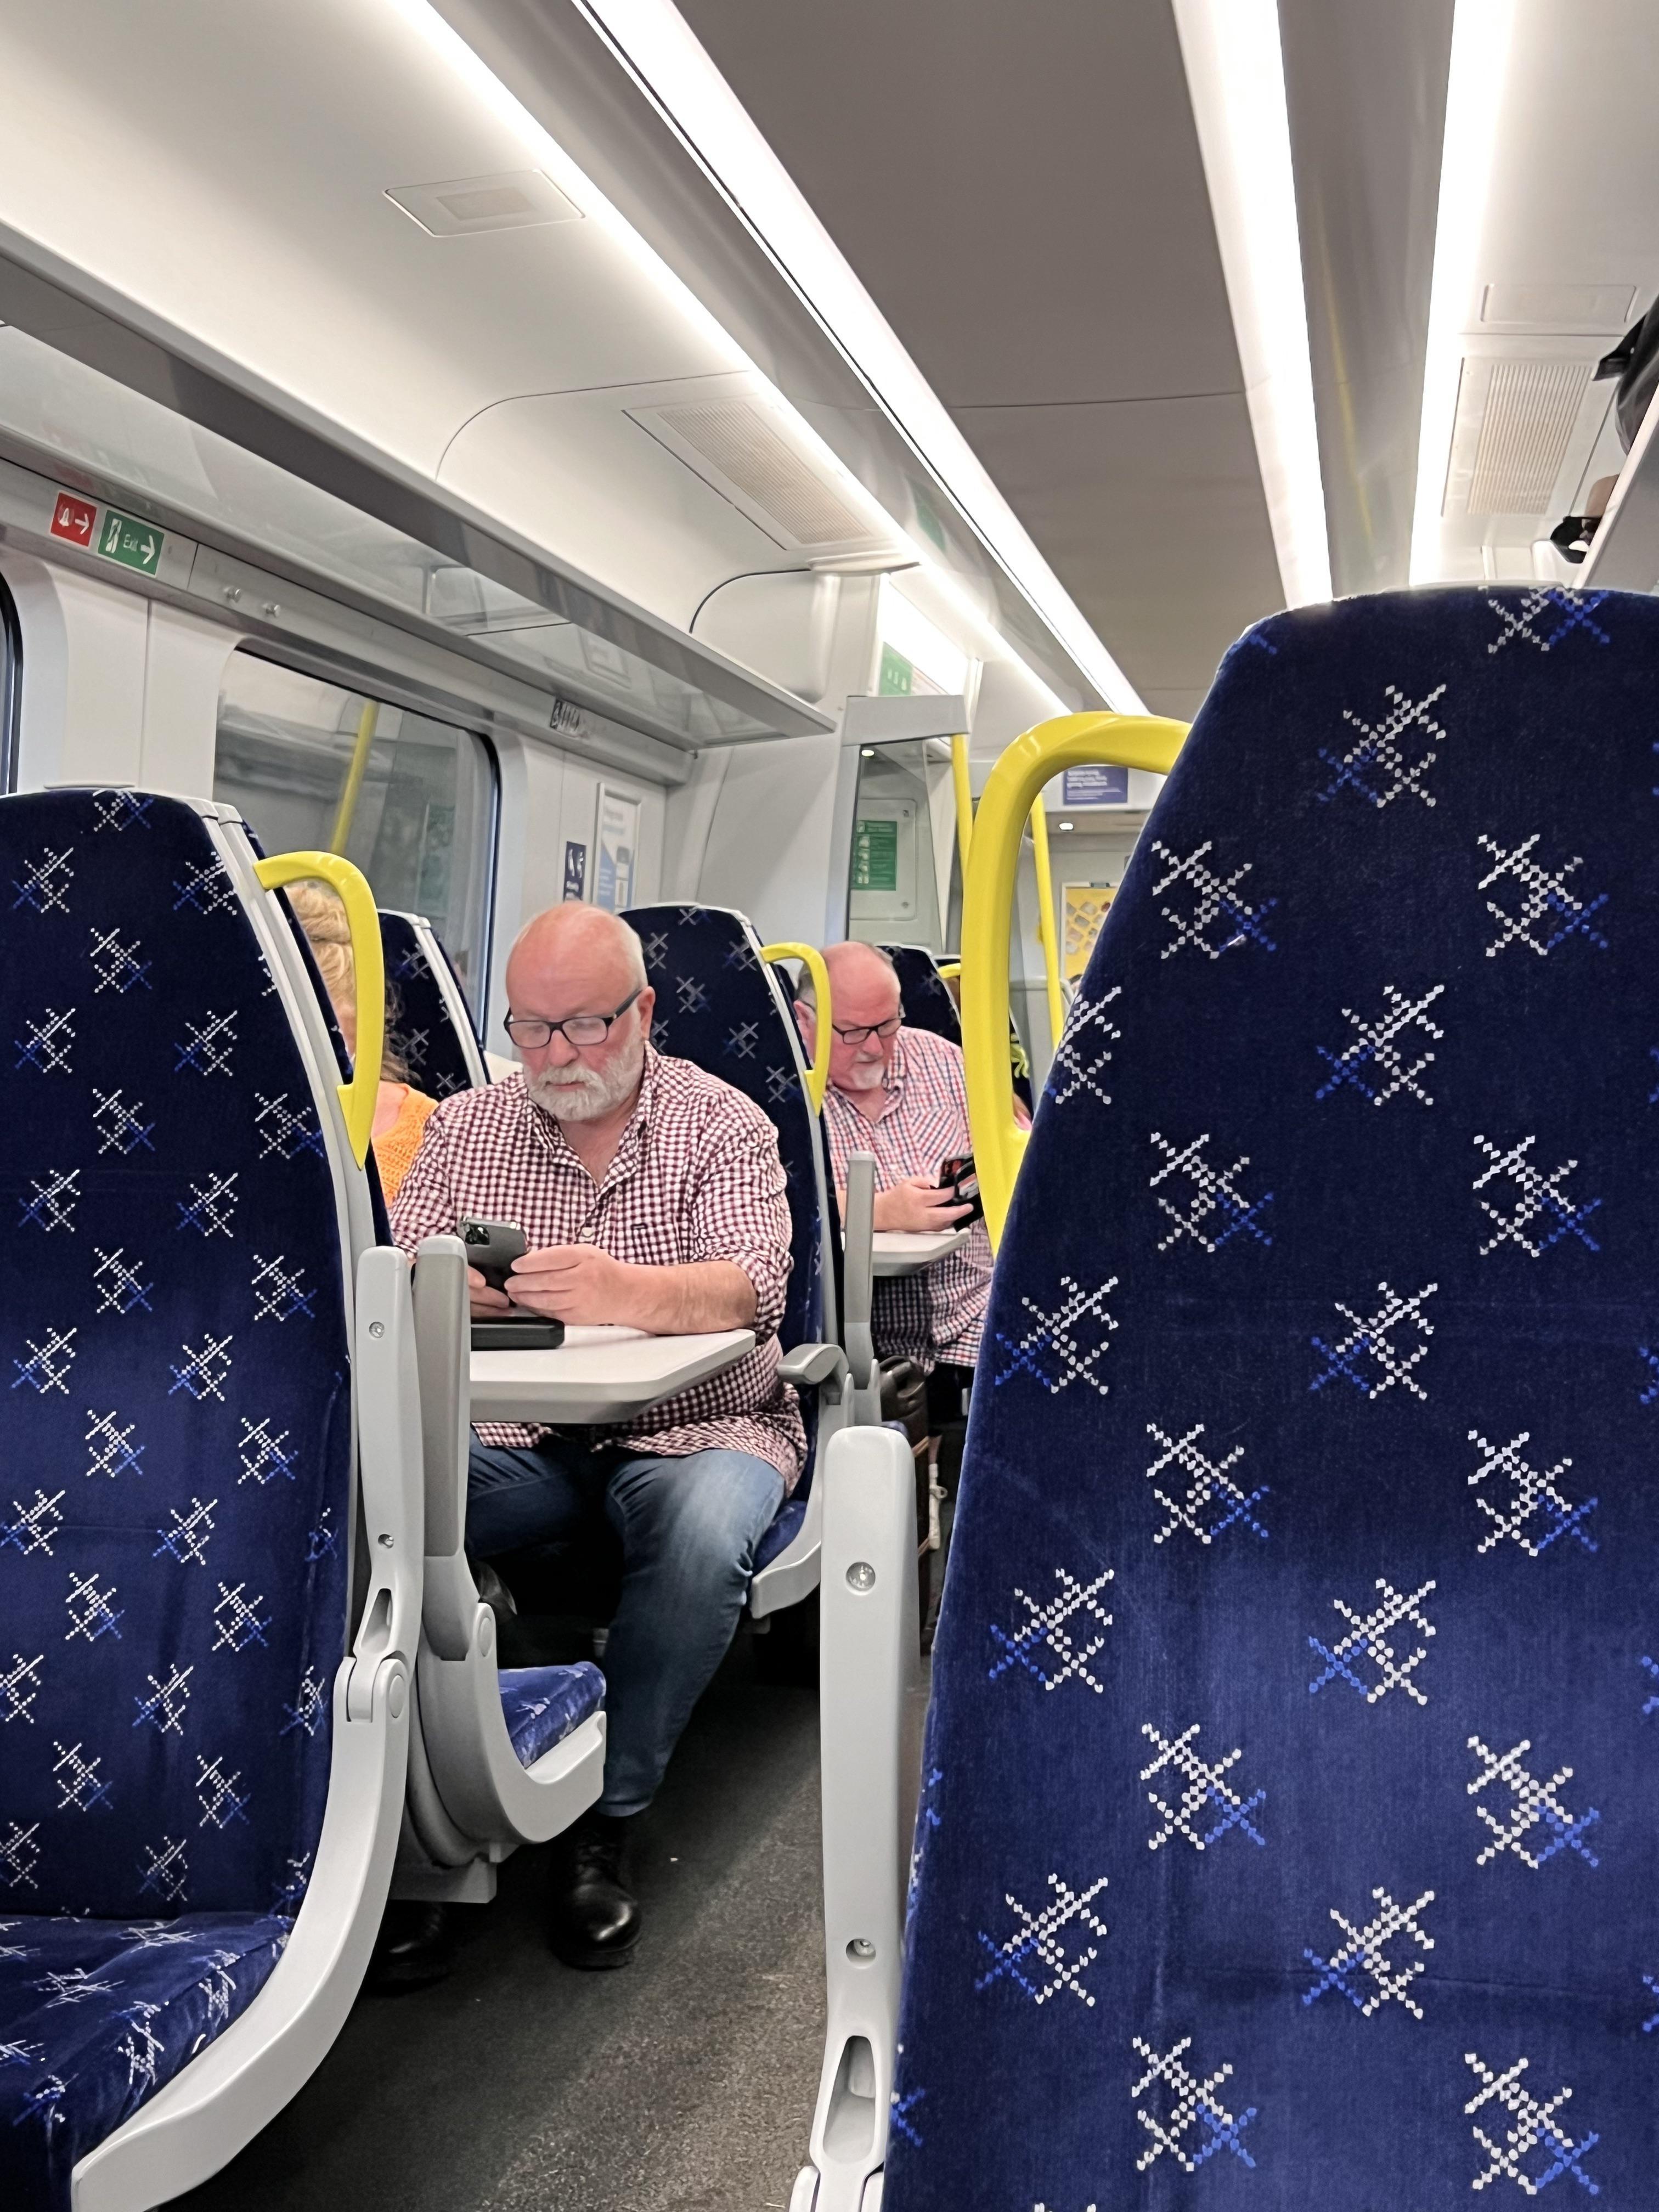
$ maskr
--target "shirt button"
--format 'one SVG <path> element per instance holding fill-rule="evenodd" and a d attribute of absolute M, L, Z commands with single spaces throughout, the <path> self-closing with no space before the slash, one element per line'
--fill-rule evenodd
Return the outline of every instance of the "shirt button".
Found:
<path fill-rule="evenodd" d="M 591 1243 L 594 1241 L 594 1233 L 591 1227 L 584 1226 L 578 1232 L 578 1243 Z"/>

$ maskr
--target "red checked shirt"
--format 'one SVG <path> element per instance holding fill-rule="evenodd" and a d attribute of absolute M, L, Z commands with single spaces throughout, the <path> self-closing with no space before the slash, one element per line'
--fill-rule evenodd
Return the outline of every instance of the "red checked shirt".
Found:
<path fill-rule="evenodd" d="M 592 1431 L 596 1441 L 672 1458 L 719 1448 L 767 1459 L 792 1486 L 805 1461 L 805 1438 L 796 1394 L 780 1380 L 777 1334 L 790 1267 L 790 1218 L 775 1130 L 762 1110 L 741 1093 L 690 1062 L 647 1048 L 641 1096 L 601 1184 L 596 1187 L 558 1127 L 527 1095 L 522 1074 L 445 1099 L 428 1121 L 424 1139 L 391 1212 L 395 1240 L 410 1255 L 425 1236 L 453 1233 L 465 1216 L 510 1220 L 521 1227 L 531 1249 L 592 1243 L 621 1261 L 653 1266 L 729 1261 L 748 1274 L 756 1291 L 755 1349 L 730 1369 L 641 1413 L 623 1430 Z M 477 1431 L 483 1442 L 514 1445 L 535 1442 L 547 1429 L 492 1423 Z"/>
<path fill-rule="evenodd" d="M 848 1156 L 857 1150 L 874 1152 L 878 1191 L 918 1175 L 935 1180 L 943 1160 L 971 1153 L 961 1048 L 932 1032 L 904 1026 L 897 1033 L 884 1084 L 882 1111 L 873 1123 L 833 1085 L 825 1093 L 824 1108 L 836 1181 L 844 1190 Z M 942 1362 L 967 1367 L 977 1363 L 994 1263 L 983 1221 L 975 1223 L 967 1243 L 943 1260 L 908 1277 L 878 1279 L 874 1286 L 873 1334 L 879 1356 L 910 1358 L 927 1373 Z"/>

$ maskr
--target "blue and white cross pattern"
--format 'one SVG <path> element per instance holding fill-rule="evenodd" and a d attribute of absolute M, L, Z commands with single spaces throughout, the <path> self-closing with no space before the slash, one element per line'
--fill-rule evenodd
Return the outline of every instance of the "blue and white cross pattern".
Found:
<path fill-rule="evenodd" d="M 1137 2035 L 1132 2045 L 1146 2069 L 1129 2091 L 1133 2099 L 1145 2098 L 1156 2082 L 1164 2083 L 1170 2099 L 1162 2118 L 1137 2103 L 1135 2117 L 1152 2139 L 1136 2161 L 1137 2172 L 1145 2172 L 1167 2153 L 1183 2171 L 1192 2174 L 1218 2151 L 1229 2150 L 1249 2168 L 1256 2163 L 1243 2144 L 1243 2131 L 1257 2116 L 1257 2107 L 1250 2106 L 1236 2118 L 1219 2100 L 1216 2093 L 1235 2070 L 1230 2062 L 1201 2079 L 1184 2063 L 1194 2039 L 1182 2036 L 1164 2054 Z"/>
<path fill-rule="evenodd" d="M 1659 1662 L 1649 1655 L 1642 1655 L 1638 1663 L 1655 1684 L 1659 1686 Z M 1642 1707 L 1643 1717 L 1648 1717 L 1659 1709 L 1659 1688 L 1647 1697 Z M 0 1690 L 3 1690 L 4 1685 L 3 1678 L 0 1678 Z"/>
<path fill-rule="evenodd" d="M 40 1342 L 26 1335 L 24 1341 L 29 1356 L 26 1360 L 14 1356 L 13 1364 L 17 1374 L 10 1388 L 15 1389 L 26 1384 L 41 1396 L 54 1393 L 68 1396 L 67 1379 L 76 1356 L 75 1340 L 79 1331 L 75 1326 L 65 1330 L 49 1324 Z"/>
<path fill-rule="evenodd" d="M 1468 1438 L 1485 1455 L 1480 1465 L 1468 1478 L 1470 1487 L 1477 1487 L 1494 1474 L 1510 1484 L 1509 1500 L 1501 1505 L 1483 1492 L 1476 1499 L 1477 1505 L 1493 1524 L 1476 1547 L 1477 1553 L 1485 1554 L 1509 1538 L 1530 1557 L 1537 1559 L 1559 1536 L 1569 1535 L 1587 1552 L 1594 1553 L 1599 1547 L 1583 1526 L 1600 1501 L 1593 1496 L 1575 1505 L 1557 1486 L 1557 1479 L 1574 1464 L 1570 1455 L 1543 1472 L 1534 1469 L 1519 1450 L 1530 1441 L 1530 1431 L 1522 1431 L 1504 1445 L 1495 1446 L 1477 1430 L 1470 1429 Z"/>
<path fill-rule="evenodd" d="M 1559 1768 L 1547 1782 L 1540 1781 L 1522 1764 L 1522 1755 L 1532 1750 L 1531 1739 L 1522 1739 L 1502 1755 L 1494 1753 L 1478 1735 L 1471 1735 L 1467 1746 L 1480 1762 L 1481 1771 L 1468 1786 L 1468 1794 L 1474 1797 L 1495 1782 L 1502 1782 L 1510 1790 L 1513 1801 L 1507 1820 L 1497 1817 L 1482 1803 L 1474 1808 L 1494 1838 L 1477 1856 L 1476 1865 L 1486 1865 L 1510 1850 L 1535 1872 L 1562 1850 L 1571 1850 L 1594 1869 L 1600 1863 L 1582 1839 L 1601 1818 L 1595 1808 L 1576 1817 L 1562 1803 L 1557 1792 L 1575 1771 L 1570 1765 Z M 1527 1839 L 1539 1828 L 1550 1838 L 1541 1849 L 1531 1848 Z"/>
<path fill-rule="evenodd" d="M 233 1066 L 232 1054 L 236 1042 L 236 1015 L 234 1010 L 217 1014 L 209 1010 L 198 1020 L 185 1020 L 185 1036 L 175 1043 L 174 1073 L 190 1071 L 203 1076 L 231 1075 Z"/>
<path fill-rule="evenodd" d="M 1091 1095 L 1101 1106 L 1110 1106 L 1111 1097 L 1100 1079 L 1112 1056 L 1112 1046 L 1121 1040 L 1121 1033 L 1107 1011 L 1121 995 L 1121 987 L 1114 986 L 1097 1001 L 1079 997 L 1073 1001 L 1049 1075 L 1047 1090 L 1050 1103 L 1058 1109 L 1082 1093 Z"/>
<path fill-rule="evenodd" d="M 1243 1756 L 1242 1747 L 1236 1747 L 1214 1764 L 1203 1759 L 1193 1746 L 1201 1727 L 1195 1722 L 1173 1740 L 1166 1738 L 1152 1723 L 1145 1723 L 1140 1733 L 1158 1747 L 1156 1758 L 1139 1772 L 1143 1783 L 1169 1766 L 1182 1783 L 1178 1806 L 1172 1808 L 1154 1791 L 1147 1791 L 1148 1802 L 1163 1817 L 1164 1826 L 1148 1838 L 1148 1849 L 1155 1851 L 1179 1833 L 1200 1853 L 1235 1827 L 1262 1848 L 1267 1841 L 1249 1817 L 1265 1802 L 1266 1790 L 1259 1789 L 1245 1800 L 1225 1778 Z M 1212 1825 L 1200 1829 L 1194 1816 L 1208 1820 L 1218 1813 Z"/>
<path fill-rule="evenodd" d="M 1388 1947 L 1398 1937 L 1408 1937 L 1425 1951 L 1434 1949 L 1434 1941 L 1419 1924 L 1419 1917 L 1436 1896 L 1432 1888 L 1424 1892 L 1409 1905 L 1398 1905 L 1382 1886 L 1370 1892 L 1377 1910 L 1364 1927 L 1358 1927 L 1334 1906 L 1328 1914 L 1347 1939 L 1326 1960 L 1310 1948 L 1304 1948 L 1304 1957 L 1316 1971 L 1318 1979 L 1303 1996 L 1303 2004 L 1309 2007 L 1332 1989 L 1338 1990 L 1368 2019 L 1389 2002 L 1398 2002 L 1419 2021 L 1424 2017 L 1421 2005 L 1409 1994 L 1412 1983 L 1425 1970 L 1422 1960 L 1409 1959 L 1401 1966 L 1388 1957 Z M 1367 1991 L 1357 1979 L 1362 1972 L 1375 1985 Z"/>
<path fill-rule="evenodd" d="M 27 908 L 40 915 L 53 911 L 69 913 L 67 890 L 74 877 L 71 845 L 58 852 L 47 846 L 37 859 L 23 862 L 21 874 L 13 881 L 16 895 L 12 902 L 13 912 Z"/>
<path fill-rule="evenodd" d="M 1036 1325 L 1017 1341 L 998 1330 L 996 1341 L 1010 1357 L 992 1379 L 998 1387 L 1023 1371 L 1054 1395 L 1077 1382 L 1084 1382 L 1104 1397 L 1110 1389 L 1094 1370 L 1110 1347 L 1110 1337 L 1120 1325 L 1106 1308 L 1105 1300 L 1118 1285 L 1115 1275 L 1093 1291 L 1086 1291 L 1069 1274 L 1060 1278 L 1060 1301 L 1050 1315 L 1027 1296 L 1020 1301 Z M 1090 1346 L 1080 1340 L 1085 1323 L 1098 1332 L 1097 1340 Z"/>
<path fill-rule="evenodd" d="M 1593 919 L 1608 902 L 1605 892 L 1586 902 L 1567 887 L 1567 878 L 1583 864 L 1583 855 L 1576 855 L 1553 872 L 1533 856 L 1542 833 L 1535 832 L 1511 848 L 1481 832 L 1476 842 L 1492 858 L 1492 865 L 1475 889 L 1486 891 L 1509 878 L 1518 887 L 1520 903 L 1516 911 L 1492 897 L 1486 901 L 1486 910 L 1499 925 L 1498 936 L 1485 948 L 1486 958 L 1494 958 L 1512 944 L 1522 945 L 1543 958 L 1577 934 L 1604 951 L 1608 943 Z"/>
<path fill-rule="evenodd" d="M 134 988 L 151 989 L 150 973 L 152 961 L 140 957 L 143 947 L 137 939 L 129 944 L 123 943 L 118 930 L 113 927 L 101 932 L 94 927 L 90 931 L 91 943 L 88 957 L 94 971 L 94 994 L 110 990 L 124 995 Z"/>
<path fill-rule="evenodd" d="M 1506 601 L 1485 592 L 1481 595 L 1491 612 L 1498 617 L 1500 630 L 1486 649 L 1489 657 L 1496 655 L 1512 641 L 1523 641 L 1546 655 L 1567 635 L 1579 630 L 1603 647 L 1611 643 L 1610 635 L 1594 617 L 1610 595 L 1607 591 L 1580 592 L 1557 586 L 1539 586 L 1524 593 L 1517 602 Z M 1541 625 L 1541 619 L 1552 611 L 1558 618 L 1547 628 Z"/>
<path fill-rule="evenodd" d="M 1478 1202 L 1497 1232 L 1478 1248 L 1482 1258 L 1506 1242 L 1513 1242 L 1534 1260 L 1571 1234 L 1594 1253 L 1601 1249 L 1583 1224 L 1602 1203 L 1599 1198 L 1577 1206 L 1559 1188 L 1563 1180 L 1577 1168 L 1579 1161 L 1571 1158 L 1547 1175 L 1527 1156 L 1536 1141 L 1535 1132 L 1505 1150 L 1478 1133 L 1473 1140 L 1489 1162 L 1471 1186 L 1477 1194 L 1500 1176 L 1512 1181 L 1517 1190 L 1507 1212 L 1483 1196 Z"/>
<path fill-rule="evenodd" d="M 76 1008 L 59 1010 L 48 1007 L 40 1018 L 25 1017 L 25 1035 L 15 1041 L 17 1068 L 29 1067 L 42 1074 L 72 1073 L 72 1049 L 76 1037 L 73 1024 Z"/>
<path fill-rule="evenodd" d="M 1156 1424 L 1147 1424 L 1147 1433 L 1164 1449 L 1146 1472 L 1153 1483 L 1155 1496 L 1170 1517 L 1152 1540 L 1158 1546 L 1182 1528 L 1206 1547 L 1235 1525 L 1242 1526 L 1265 1541 L 1268 1530 L 1255 1517 L 1254 1509 L 1269 1492 L 1269 1486 L 1259 1485 L 1247 1494 L 1229 1472 L 1245 1455 L 1245 1446 L 1237 1443 L 1218 1465 L 1199 1447 L 1196 1440 L 1205 1433 L 1206 1424 L 1197 1424 L 1179 1438 L 1173 1438 Z M 1188 1478 L 1185 1497 L 1176 1499 L 1158 1485 L 1157 1479 L 1172 1462 Z"/>
<path fill-rule="evenodd" d="M 1547 2101 L 1540 2103 L 1521 2083 L 1531 2061 L 1524 2056 L 1500 2073 L 1471 2051 L 1464 2058 L 1483 2086 L 1463 2106 L 1470 2117 L 1494 2100 L 1512 2121 L 1500 2144 L 1477 2123 L 1471 2132 L 1489 2162 L 1470 2185 L 1477 2192 L 1500 2178 L 1512 2180 L 1530 2197 L 1566 2173 L 1594 2197 L 1600 2187 L 1584 2172 L 1580 2162 L 1601 2139 L 1594 2131 L 1576 2142 L 1557 2123 L 1555 2116 L 1574 2094 L 1570 2086 L 1560 2088 Z M 1540 2150 L 1550 2161 L 1547 2166 L 1528 2174 L 1522 2163 Z"/>
<path fill-rule="evenodd" d="M 1181 1176 L 1193 1186 L 1183 1207 L 1159 1192 L 1157 1206 L 1176 1226 L 1158 1243 L 1158 1250 L 1165 1252 L 1188 1236 L 1212 1255 L 1241 1232 L 1266 1247 L 1273 1241 L 1260 1225 L 1260 1218 L 1274 1198 L 1271 1190 L 1253 1201 L 1237 1188 L 1236 1179 L 1240 1170 L 1249 1164 L 1249 1155 L 1240 1156 L 1229 1169 L 1220 1170 L 1203 1156 L 1210 1138 L 1208 1132 L 1178 1147 L 1156 1130 L 1150 1139 L 1166 1157 L 1150 1178 L 1148 1188 L 1155 1191 L 1170 1178 Z"/>
<path fill-rule="evenodd" d="M 1333 1073 L 1315 1094 L 1321 1103 L 1345 1087 L 1352 1087 L 1375 1106 L 1382 1107 L 1403 1091 L 1425 1106 L 1433 1105 L 1433 1097 L 1416 1080 L 1434 1063 L 1435 1053 L 1421 1049 L 1416 1038 L 1406 1047 L 1417 1055 L 1407 1067 L 1401 1040 L 1414 1027 L 1436 1042 L 1443 1041 L 1444 1031 L 1428 1017 L 1426 1009 L 1444 994 L 1445 985 L 1435 984 L 1413 1000 L 1390 982 L 1383 986 L 1384 1006 L 1381 1013 L 1368 1020 L 1349 1007 L 1341 1010 L 1357 1034 L 1340 1053 L 1317 1046 L 1318 1055 L 1328 1064 Z"/>
<path fill-rule="evenodd" d="M 1075 1892 L 1054 1872 L 1047 1876 L 1052 1900 L 1034 1914 L 1009 1893 L 1003 1900 L 1015 1916 L 1018 1926 L 1001 1945 L 981 1929 L 977 1940 L 993 1962 L 975 1984 L 980 1993 L 1006 1977 L 1039 2006 L 1064 1989 L 1091 2009 L 1096 2002 L 1081 1977 L 1098 1954 L 1098 1944 L 1090 1944 L 1072 1959 L 1060 1933 L 1074 1921 L 1103 1941 L 1110 1930 L 1091 1909 L 1091 1901 L 1108 1884 L 1103 1874 L 1082 1892 Z"/>
<path fill-rule="evenodd" d="M 1062 1567 L 1053 1570 L 1060 1588 L 1058 1593 L 1042 1606 L 1018 1586 L 1012 1592 L 1029 1618 L 1012 1633 L 993 1623 L 988 1632 L 1003 1654 L 988 1672 L 992 1680 L 1017 1666 L 1030 1674 L 1048 1692 L 1069 1680 L 1077 1680 L 1098 1695 L 1105 1687 L 1090 1670 L 1089 1663 L 1103 1647 L 1114 1618 L 1098 1602 L 1099 1593 L 1114 1579 L 1114 1571 L 1108 1567 L 1085 1585 Z M 1079 1647 L 1066 1625 L 1079 1613 L 1087 1617 L 1079 1625 L 1089 1639 Z"/>
<path fill-rule="evenodd" d="M 1443 682 L 1415 702 L 1393 683 L 1384 686 L 1385 710 L 1373 725 L 1346 708 L 1342 719 L 1359 733 L 1355 743 L 1340 757 L 1322 745 L 1318 757 L 1334 772 L 1329 783 L 1316 795 L 1327 804 L 1348 787 L 1380 811 L 1405 792 L 1431 809 L 1437 801 L 1423 782 L 1449 732 L 1430 712 L 1448 688 Z"/>
<path fill-rule="evenodd" d="M 1333 1600 L 1334 1608 L 1350 1624 L 1347 1632 L 1328 1646 L 1310 1634 L 1308 1646 L 1326 1662 L 1324 1671 L 1309 1684 L 1310 1693 L 1316 1693 L 1328 1683 L 1341 1679 L 1370 1706 L 1380 1703 L 1392 1690 L 1401 1687 L 1417 1705 L 1426 1706 L 1428 1697 L 1412 1677 L 1427 1654 L 1426 1641 L 1402 1662 L 1389 1639 L 1389 1632 L 1404 1620 L 1424 1638 L 1432 1638 L 1437 1632 L 1421 1610 L 1421 1601 L 1437 1587 L 1434 1579 L 1427 1580 L 1408 1595 L 1395 1590 L 1385 1578 L 1378 1577 L 1375 1585 L 1381 1601 L 1370 1613 L 1363 1615 L 1340 1597 Z M 1361 1655 L 1377 1670 L 1375 1680 L 1367 1682 L 1356 1669 Z"/>
<path fill-rule="evenodd" d="M 1159 897 L 1180 886 L 1187 912 L 1172 904 L 1159 909 L 1175 933 L 1159 957 L 1164 960 L 1188 947 L 1215 961 L 1233 948 L 1251 945 L 1268 952 L 1277 949 L 1265 926 L 1266 917 L 1279 902 L 1271 898 L 1255 907 L 1243 898 L 1237 889 L 1254 865 L 1245 861 L 1224 879 L 1206 865 L 1214 841 L 1206 839 L 1188 855 L 1180 856 L 1158 840 L 1152 848 L 1165 865 L 1165 872 L 1153 888 Z"/>
<path fill-rule="evenodd" d="M 1425 1303 L 1439 1290 L 1434 1281 L 1408 1297 L 1403 1297 L 1383 1280 L 1376 1285 L 1383 1302 L 1372 1315 L 1363 1316 L 1340 1300 L 1334 1301 L 1337 1311 L 1351 1326 L 1333 1346 L 1316 1334 L 1310 1341 L 1328 1364 L 1309 1386 L 1315 1393 L 1340 1376 L 1371 1401 L 1398 1384 L 1420 1401 L 1426 1401 L 1428 1393 L 1413 1372 L 1426 1357 L 1435 1328 L 1422 1311 Z M 1409 1327 L 1420 1340 L 1395 1344 L 1393 1332 Z"/>

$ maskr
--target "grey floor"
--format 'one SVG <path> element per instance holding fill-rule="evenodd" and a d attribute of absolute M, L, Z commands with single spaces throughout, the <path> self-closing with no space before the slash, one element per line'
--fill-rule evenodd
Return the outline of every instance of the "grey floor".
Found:
<path fill-rule="evenodd" d="M 619 1972 L 580 1975 L 560 1966 L 544 1947 L 540 1926 L 545 1852 L 523 1851 L 504 1868 L 496 1903 L 464 1916 L 467 1935 L 455 1975 L 436 1989 L 395 1999 L 361 1999 L 337 2043 L 295 2102 L 215 2181 L 177 2203 L 194 2212 L 760 2212 L 784 2206 L 805 2153 L 820 2057 L 823 2005 L 816 1695 L 757 1683 L 747 1641 L 740 1639 L 697 1711 L 636 1843 L 635 1869 L 647 1924 L 632 1965 Z"/>

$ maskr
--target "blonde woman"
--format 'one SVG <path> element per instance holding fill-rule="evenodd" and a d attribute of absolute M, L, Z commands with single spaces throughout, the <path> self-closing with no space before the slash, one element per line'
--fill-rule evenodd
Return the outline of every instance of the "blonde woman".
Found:
<path fill-rule="evenodd" d="M 331 887 L 317 881 L 304 881 L 290 887 L 289 896 L 326 988 L 348 1050 L 356 1054 L 356 978 L 349 924 L 343 903 Z M 409 1085 L 408 1070 L 397 1053 L 388 1027 L 373 1131 L 373 1149 L 385 1199 L 391 1205 L 420 1146 L 426 1122 L 437 1102 Z"/>

